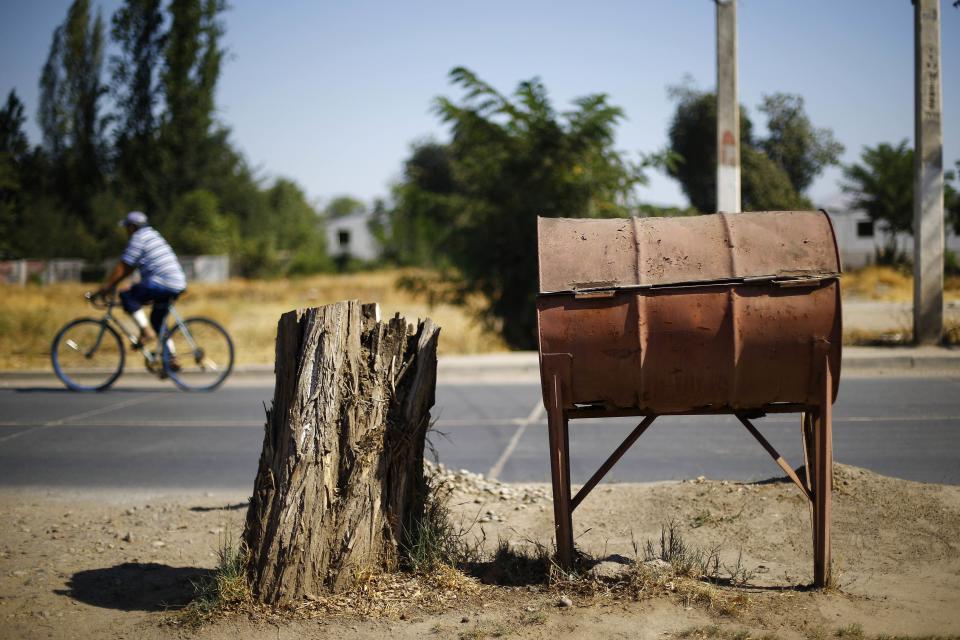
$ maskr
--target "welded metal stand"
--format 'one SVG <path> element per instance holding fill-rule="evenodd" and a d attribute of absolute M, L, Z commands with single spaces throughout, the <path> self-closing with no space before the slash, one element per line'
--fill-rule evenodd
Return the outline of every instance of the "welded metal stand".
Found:
<path fill-rule="evenodd" d="M 548 425 L 558 563 L 565 569 L 572 569 L 574 554 L 572 513 L 592 490 L 654 421 L 659 415 L 646 415 L 630 410 L 608 410 L 601 408 L 566 408 L 563 396 L 564 380 L 569 380 L 570 356 L 566 354 L 544 354 L 544 371 L 549 373 L 545 377 Z M 802 479 L 752 423 L 746 413 L 732 412 L 768 453 L 810 502 L 813 527 L 814 587 L 826 587 L 832 583 L 830 529 L 832 482 L 832 418 L 833 386 L 828 357 L 823 358 L 824 367 L 819 376 L 818 393 L 815 405 L 782 404 L 765 407 L 764 413 L 801 413 L 801 421 L 806 473 Z M 571 493 L 569 442 L 569 419 L 640 416 L 644 418 L 572 498 Z M 716 411 L 682 412 L 682 415 L 715 415 L 730 412 Z"/>
<path fill-rule="evenodd" d="M 813 516 L 814 572 L 814 584 L 820 588 L 832 584 L 831 565 L 831 542 L 830 535 L 833 463 L 832 422 L 832 382 L 829 363 L 825 358 L 826 365 L 822 374 L 821 393 L 813 424 L 813 460 L 807 459 L 807 467 L 812 470 Z"/>
<path fill-rule="evenodd" d="M 555 522 L 555 530 L 559 565 L 568 569 L 572 567 L 574 546 L 572 524 L 572 508 L 570 502 L 569 438 L 568 420 L 563 409 L 561 378 L 554 374 L 548 382 L 550 386 L 549 406 L 547 406 L 549 441 Z"/>

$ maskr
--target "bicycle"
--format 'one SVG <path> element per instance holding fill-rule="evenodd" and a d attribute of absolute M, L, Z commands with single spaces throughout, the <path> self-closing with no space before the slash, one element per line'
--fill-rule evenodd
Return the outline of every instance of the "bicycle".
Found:
<path fill-rule="evenodd" d="M 144 358 L 146 368 L 161 379 L 170 378 L 178 388 L 188 391 L 212 391 L 221 385 L 231 372 L 234 364 L 234 346 L 231 338 L 222 326 L 209 318 L 199 317 L 181 318 L 171 301 L 167 317 L 174 321 L 171 329 L 165 319 L 157 344 L 162 346 L 159 353 L 149 349 L 113 313 L 113 308 L 119 304 L 116 296 L 100 298 L 89 292 L 84 295 L 94 308 L 106 309 L 102 318 L 82 317 L 67 323 L 56 335 L 52 343 L 51 358 L 55 374 L 68 388 L 78 391 L 100 391 L 109 388 L 122 374 L 127 359 L 121 334 L 126 337 L 132 350 L 139 352 Z"/>

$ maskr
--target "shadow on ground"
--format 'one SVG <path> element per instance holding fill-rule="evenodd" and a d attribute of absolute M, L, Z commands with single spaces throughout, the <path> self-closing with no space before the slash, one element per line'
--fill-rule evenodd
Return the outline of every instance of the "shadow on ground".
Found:
<path fill-rule="evenodd" d="M 53 393 L 68 395 L 104 395 L 134 393 L 183 393 L 174 387 L 125 387 L 111 388 L 103 390 L 81 391 L 72 390 L 64 387 L 30 386 L 24 387 L 13 387 L 14 393 L 23 394 L 42 393 L 46 394 Z"/>
<path fill-rule="evenodd" d="M 189 507 L 191 512 L 203 512 L 226 511 L 230 511 L 247 509 L 249 506 L 249 502 L 241 502 L 239 503 L 230 504 L 223 506 L 210 507 L 200 506 Z"/>
<path fill-rule="evenodd" d="M 519 550 L 508 545 L 500 545 L 491 559 L 468 562 L 462 568 L 465 573 L 479 579 L 483 584 L 502 586 L 521 586 L 544 585 L 549 582 L 552 563 L 551 555 L 544 546 L 535 546 L 530 550 Z"/>
<path fill-rule="evenodd" d="M 97 607 L 131 611 L 160 611 L 180 608 L 188 604 L 194 594 L 193 584 L 211 576 L 212 570 L 193 567 L 175 567 L 154 563 L 125 563 L 111 567 L 76 572 L 67 584 L 67 589 L 54 592 Z"/>

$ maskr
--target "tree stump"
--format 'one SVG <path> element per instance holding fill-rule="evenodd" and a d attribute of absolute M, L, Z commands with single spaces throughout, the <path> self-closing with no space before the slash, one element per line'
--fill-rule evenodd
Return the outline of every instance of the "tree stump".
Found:
<path fill-rule="evenodd" d="M 312 594 L 349 587 L 360 568 L 396 569 L 408 536 L 422 515 L 425 492 L 423 465 L 425 437 L 435 396 L 438 328 L 429 318 L 414 328 L 398 316 L 380 323 L 378 306 L 349 301 L 284 314 L 279 321 L 276 346 L 275 390 L 272 408 L 268 410 L 263 447 L 243 538 L 249 552 L 248 573 L 253 594 L 260 601 L 276 605 L 289 604 Z"/>

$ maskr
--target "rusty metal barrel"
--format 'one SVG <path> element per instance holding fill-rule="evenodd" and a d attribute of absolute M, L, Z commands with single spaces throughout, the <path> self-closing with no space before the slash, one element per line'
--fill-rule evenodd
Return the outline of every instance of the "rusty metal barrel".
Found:
<path fill-rule="evenodd" d="M 545 354 L 568 354 L 572 357 L 562 393 L 564 408 L 636 409 L 651 414 L 728 412 L 758 410 L 780 403 L 815 404 L 824 357 L 828 358 L 835 398 L 839 382 L 841 347 L 840 263 L 835 236 L 826 212 L 759 212 L 664 218 L 598 219 L 538 218 L 539 288 L 537 303 L 541 370 Z"/>

